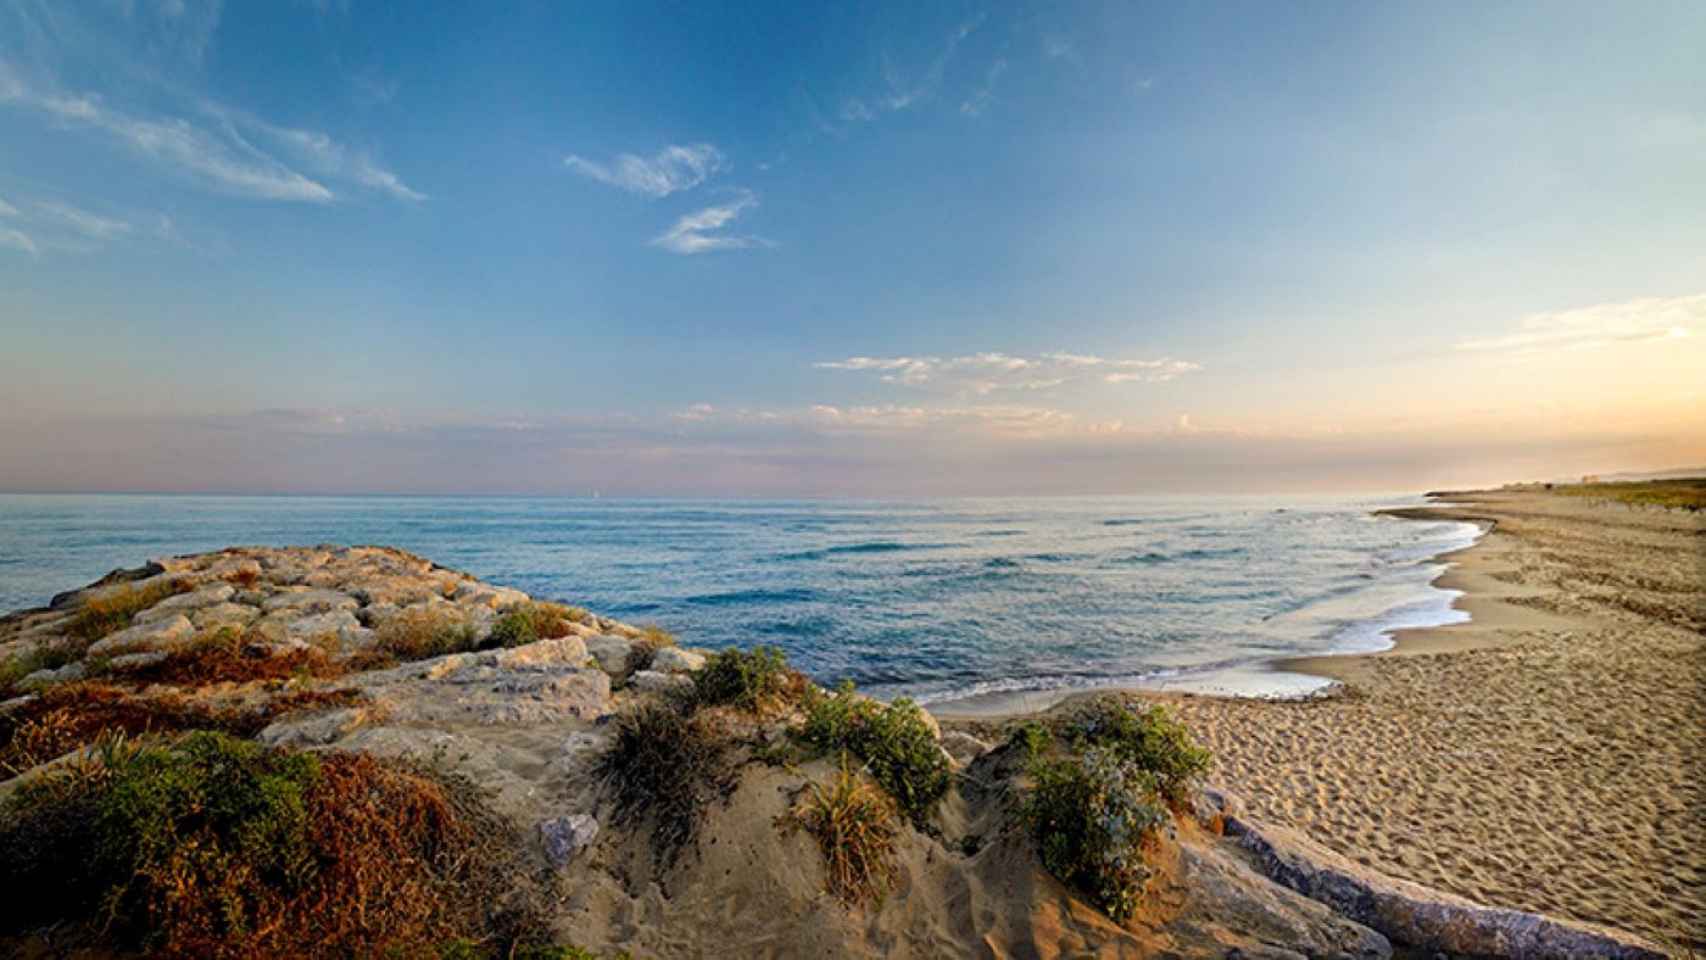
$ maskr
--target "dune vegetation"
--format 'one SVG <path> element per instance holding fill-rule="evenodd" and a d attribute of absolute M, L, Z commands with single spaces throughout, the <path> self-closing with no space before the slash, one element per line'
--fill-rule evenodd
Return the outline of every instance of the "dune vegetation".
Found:
<path fill-rule="evenodd" d="M 1706 477 L 1624 482 L 1601 482 L 1553 485 L 1552 492 L 1562 495 L 1606 500 L 1630 505 L 1663 507 L 1693 511 L 1706 510 Z"/>

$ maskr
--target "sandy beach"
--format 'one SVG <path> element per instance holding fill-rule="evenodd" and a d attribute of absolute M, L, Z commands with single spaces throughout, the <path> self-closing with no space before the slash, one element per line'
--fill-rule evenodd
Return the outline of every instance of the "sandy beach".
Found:
<path fill-rule="evenodd" d="M 1453 555 L 1439 586 L 1465 591 L 1458 604 L 1473 615 L 1471 623 L 1400 633 L 1389 653 L 1290 661 L 1280 668 L 1329 676 L 1345 684 L 1337 696 L 1295 703 L 1167 695 L 1216 755 L 1215 781 L 1242 798 L 1255 816 L 1300 829 L 1327 846 L 1375 869 L 1487 903 L 1543 912 L 1644 934 L 1685 952 L 1706 949 L 1706 847 L 1699 842 L 1706 787 L 1706 515 L 1527 492 L 1452 493 L 1443 505 L 1404 511 L 1412 517 L 1475 520 L 1493 527 L 1475 546 Z"/>

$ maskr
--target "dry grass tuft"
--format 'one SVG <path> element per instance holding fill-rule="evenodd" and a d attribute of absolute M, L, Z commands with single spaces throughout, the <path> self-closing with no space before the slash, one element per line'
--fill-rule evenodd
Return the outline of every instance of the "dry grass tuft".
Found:
<path fill-rule="evenodd" d="M 12 776 L 118 733 L 133 737 L 196 730 L 215 730 L 249 738 L 284 715 L 305 710 L 349 706 L 366 700 L 364 695 L 354 690 L 305 690 L 278 694 L 256 709 L 216 709 L 177 694 L 140 695 L 106 683 L 88 682 L 55 686 L 19 708 L 0 715 L 0 774 Z"/>
<path fill-rule="evenodd" d="M 408 609 L 381 624 L 375 632 L 374 650 L 403 661 L 425 659 L 474 649 L 477 644 L 475 628 L 458 615 L 426 608 Z"/>
<path fill-rule="evenodd" d="M 878 901 L 891 885 L 895 875 L 893 852 L 898 811 L 894 803 L 878 786 L 852 768 L 848 757 L 844 752 L 836 778 L 826 785 L 811 784 L 809 797 L 794 812 L 795 821 L 816 839 L 825 859 L 829 892 L 848 905 Z"/>
<path fill-rule="evenodd" d="M 250 569 L 240 569 L 223 576 L 226 582 L 243 589 L 253 588 L 260 580 L 260 575 L 257 571 Z"/>
<path fill-rule="evenodd" d="M 346 668 L 335 662 L 323 647 L 313 646 L 280 654 L 268 649 L 266 638 L 242 632 L 232 626 L 202 632 L 186 649 L 173 652 L 160 662 L 118 672 L 126 681 L 196 687 L 220 683 L 243 683 L 306 677 L 329 679 L 344 675 Z"/>
<path fill-rule="evenodd" d="M 678 645 L 676 638 L 671 632 L 656 624 L 647 624 L 640 627 L 641 635 L 634 641 L 634 654 L 630 661 L 634 666 L 634 671 L 650 669 L 657 650 Z"/>
<path fill-rule="evenodd" d="M 129 626 L 136 614 L 151 607 L 170 596 L 193 589 L 193 584 L 184 579 L 174 579 L 140 588 L 125 584 L 86 601 L 67 626 L 65 631 L 68 638 L 81 644 L 73 659 L 80 657 L 87 646 L 107 635 Z"/>
<path fill-rule="evenodd" d="M 651 821 L 658 862 L 668 866 L 696 834 L 706 805 L 723 791 L 731 777 L 727 741 L 710 716 L 695 712 L 691 703 L 646 702 L 618 716 L 611 747 L 600 760 L 600 774 L 614 792 L 617 822 L 629 825 Z"/>

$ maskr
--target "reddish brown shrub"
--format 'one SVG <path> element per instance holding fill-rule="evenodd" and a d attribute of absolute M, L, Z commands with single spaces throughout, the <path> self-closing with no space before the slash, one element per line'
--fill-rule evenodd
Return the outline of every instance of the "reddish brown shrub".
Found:
<path fill-rule="evenodd" d="M 465 939 L 498 947 L 539 937 L 536 913 L 496 906 L 508 899 L 520 838 L 484 807 L 473 787 L 412 765 L 346 753 L 316 756 L 256 746 L 216 734 L 196 733 L 173 742 L 138 746 L 109 742 L 97 758 L 26 785 L 0 814 L 0 869 L 21 884 L 12 909 L 0 916 L 0 937 L 36 934 L 52 953 L 142 951 L 149 956 L 235 958 L 279 957 L 434 956 L 436 944 Z"/>

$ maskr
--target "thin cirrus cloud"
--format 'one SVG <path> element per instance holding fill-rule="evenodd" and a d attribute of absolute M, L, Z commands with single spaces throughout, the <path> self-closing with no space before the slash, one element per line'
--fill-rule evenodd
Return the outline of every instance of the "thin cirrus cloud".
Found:
<path fill-rule="evenodd" d="M 689 255 L 718 251 L 772 246 L 771 242 L 761 237 L 723 232 L 725 228 L 738 219 L 747 210 L 758 205 L 757 197 L 750 192 L 743 192 L 730 203 L 711 206 L 681 217 L 668 230 L 651 241 L 652 245 L 678 254 Z"/>
<path fill-rule="evenodd" d="M 1457 350 L 1467 352 L 1525 355 L 1598 348 L 1620 343 L 1632 343 L 1683 338 L 1706 326 L 1706 294 L 1666 298 L 1645 298 L 1558 311 L 1533 314 L 1522 319 L 1516 332 L 1494 337 L 1467 339 L 1454 344 Z"/>
<path fill-rule="evenodd" d="M 974 91 L 972 95 L 961 103 L 960 111 L 963 115 L 973 117 L 981 116 L 993 102 L 995 87 L 999 79 L 1006 70 L 1008 65 L 1006 59 L 996 59 L 986 71 L 984 84 Z"/>
<path fill-rule="evenodd" d="M 0 60 L 0 105 L 33 110 L 61 127 L 96 131 L 135 153 L 225 192 L 275 201 L 325 203 L 335 200 L 334 190 L 323 181 L 345 181 L 405 200 L 420 201 L 425 196 L 404 183 L 398 175 L 376 164 L 368 154 L 339 144 L 326 134 L 280 126 L 210 101 L 198 105 L 206 121 L 179 116 L 147 117 L 111 106 L 98 94 L 68 92 L 24 80 L 15 68 Z M 313 172 L 314 176 L 297 169 L 297 165 Z"/>
<path fill-rule="evenodd" d="M 980 15 L 958 25 L 948 35 L 939 53 L 914 75 L 908 76 L 893 61 L 885 59 L 882 66 L 883 89 L 873 95 L 844 98 L 833 122 L 821 114 L 814 104 L 811 108 L 818 129 L 835 137 L 844 136 L 853 125 L 874 121 L 882 113 L 905 111 L 930 99 L 942 85 L 945 74 L 963 42 L 983 24 L 984 16 Z M 975 116 L 988 106 L 994 82 L 1007 67 L 1005 60 L 997 60 L 986 73 L 985 84 L 960 106 L 962 113 Z"/>
<path fill-rule="evenodd" d="M 620 154 L 608 163 L 600 163 L 572 153 L 562 161 L 570 169 L 592 180 L 630 192 L 660 198 L 696 187 L 727 167 L 726 158 L 716 147 L 706 142 L 684 145 L 668 145 L 650 158 L 628 153 Z"/>
<path fill-rule="evenodd" d="M 33 256 L 38 254 L 39 250 L 31 237 L 20 230 L 8 227 L 0 227 L 0 246 L 24 252 Z"/>
<path fill-rule="evenodd" d="M 1169 358 L 1149 359 L 1110 359 L 1092 355 L 1055 352 L 1027 358 L 992 351 L 955 357 L 878 357 L 858 356 L 813 364 L 820 369 L 875 373 L 882 382 L 917 387 L 933 387 L 985 396 L 998 391 L 1047 389 L 1073 383 L 1096 381 L 1111 384 L 1134 382 L 1161 383 L 1201 369 L 1200 363 Z"/>
<path fill-rule="evenodd" d="M 58 201 L 40 201 L 35 204 L 35 208 L 44 217 L 87 238 L 98 241 L 111 239 L 131 233 L 134 229 L 133 225 L 126 221 L 104 217 Z"/>
<path fill-rule="evenodd" d="M 0 247 L 16 250 L 32 255 L 37 255 L 39 251 L 32 238 L 21 230 L 11 226 L 0 224 Z M 0 198 L 0 217 L 19 217 L 19 210 L 7 202 L 4 198 Z"/>

